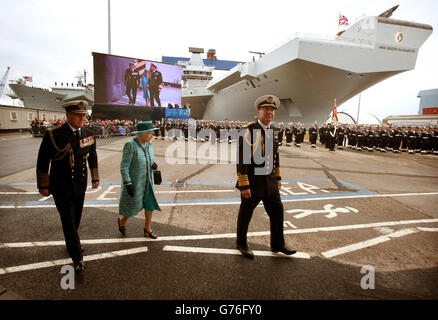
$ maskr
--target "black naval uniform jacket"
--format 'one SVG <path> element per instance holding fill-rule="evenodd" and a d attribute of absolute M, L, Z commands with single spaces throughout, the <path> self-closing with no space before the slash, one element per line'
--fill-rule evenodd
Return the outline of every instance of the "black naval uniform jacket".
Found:
<path fill-rule="evenodd" d="M 98 166 L 95 137 L 92 132 L 86 128 L 81 128 L 81 136 L 79 142 L 67 122 L 63 125 L 52 129 L 48 129 L 43 138 L 39 151 L 37 163 L 37 185 L 39 189 L 48 188 L 52 194 L 69 195 L 78 196 L 85 193 L 87 186 L 87 168 L 86 164 L 87 160 L 91 173 L 93 183 L 99 181 Z M 49 174 L 49 165 L 51 162 L 50 175 Z"/>
<path fill-rule="evenodd" d="M 271 247 L 274 251 L 285 246 L 283 227 L 284 217 L 284 209 L 281 199 L 278 187 L 278 181 L 281 180 L 280 172 L 278 130 L 269 130 L 273 136 L 271 140 L 273 144 L 271 153 L 265 137 L 266 133 L 258 121 L 247 126 L 239 137 L 239 148 L 237 168 L 238 181 L 236 187 L 240 190 L 251 190 L 251 197 L 247 199 L 242 196 L 237 221 L 237 231 L 236 244 L 243 247 L 247 247 L 247 233 L 249 224 L 254 210 L 261 200 L 270 219 Z M 244 164 L 244 151 L 250 153 L 250 156 Z M 260 169 L 262 172 L 255 171 Z"/>
<path fill-rule="evenodd" d="M 242 191 L 250 188 L 252 197 L 261 198 L 272 196 L 274 194 L 279 192 L 278 187 L 278 181 L 281 181 L 279 154 L 279 145 L 278 136 L 274 134 L 274 130 L 270 129 L 273 136 L 273 150 L 272 155 L 265 155 L 265 132 L 257 120 L 257 122 L 249 124 L 243 128 L 243 132 L 239 139 L 237 171 L 238 180 L 235 187 Z M 265 162 L 270 161 L 271 163 L 272 170 L 263 175 L 255 175 L 255 169 L 265 167 Z M 251 151 L 251 163 L 245 164 L 243 153 L 246 148 Z M 254 153 L 256 152 L 266 159 L 264 163 L 259 164 L 254 161 Z M 244 148 L 244 143 L 247 146 Z"/>
<path fill-rule="evenodd" d="M 315 144 L 316 144 L 317 136 L 318 138 L 318 128 L 314 127 L 310 127 L 309 130 L 309 139 L 310 143 Z"/>
<path fill-rule="evenodd" d="M 148 85 L 150 86 L 150 90 L 155 91 L 157 91 L 160 84 L 161 85 L 163 83 L 162 74 L 157 70 L 156 70 L 152 72 L 148 80 Z"/>

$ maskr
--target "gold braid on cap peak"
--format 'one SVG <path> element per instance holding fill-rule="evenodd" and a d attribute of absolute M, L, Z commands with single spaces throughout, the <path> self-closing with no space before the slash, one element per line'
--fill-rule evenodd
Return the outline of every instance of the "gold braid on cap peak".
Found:
<path fill-rule="evenodd" d="M 273 96 L 262 96 L 264 97 L 260 97 L 256 102 L 256 107 L 259 108 L 267 106 L 275 107 L 273 108 L 277 109 L 279 105 L 279 103 L 278 98 L 277 98 Z"/>

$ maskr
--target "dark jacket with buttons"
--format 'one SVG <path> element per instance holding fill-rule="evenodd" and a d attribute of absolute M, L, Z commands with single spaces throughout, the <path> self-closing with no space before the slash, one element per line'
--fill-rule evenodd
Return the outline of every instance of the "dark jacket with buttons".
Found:
<path fill-rule="evenodd" d="M 37 164 L 37 185 L 39 189 L 48 188 L 52 194 L 74 195 L 76 196 L 86 192 L 87 185 L 87 161 L 91 172 L 92 182 L 99 182 L 98 165 L 95 137 L 91 131 L 86 128 L 81 128 L 81 135 L 78 141 L 69 125 L 66 123 L 63 125 L 52 129 L 48 129 L 44 136 L 39 150 Z M 49 172 L 49 164 L 50 166 L 50 175 Z"/>
<path fill-rule="evenodd" d="M 240 191 L 250 189 L 252 196 L 263 198 L 279 192 L 278 187 L 278 181 L 281 180 L 280 170 L 279 151 L 278 131 L 270 130 L 273 136 L 273 140 L 272 152 L 270 152 L 266 146 L 266 142 L 265 131 L 258 122 L 248 124 L 242 131 L 239 140 L 237 171 L 238 179 L 236 186 Z"/>

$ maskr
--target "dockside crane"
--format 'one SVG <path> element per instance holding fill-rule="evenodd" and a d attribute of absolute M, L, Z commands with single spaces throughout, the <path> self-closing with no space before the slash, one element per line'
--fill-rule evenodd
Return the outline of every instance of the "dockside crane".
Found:
<path fill-rule="evenodd" d="M 8 67 L 4 75 L 1 80 L 0 85 L 0 98 L 2 97 L 7 81 L 8 76 L 10 69 L 10 67 Z"/>

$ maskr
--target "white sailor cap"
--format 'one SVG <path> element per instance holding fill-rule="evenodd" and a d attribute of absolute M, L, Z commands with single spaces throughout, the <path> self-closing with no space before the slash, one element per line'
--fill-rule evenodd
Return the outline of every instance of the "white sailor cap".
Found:
<path fill-rule="evenodd" d="M 88 102 L 83 100 L 74 100 L 62 104 L 62 107 L 68 112 L 75 114 L 88 114 L 87 105 L 88 107 Z"/>
<path fill-rule="evenodd" d="M 272 95 L 266 95 L 262 96 L 256 100 L 254 105 L 257 110 L 260 108 L 265 107 L 272 107 L 275 109 L 277 109 L 280 105 L 280 101 L 276 96 Z"/>

